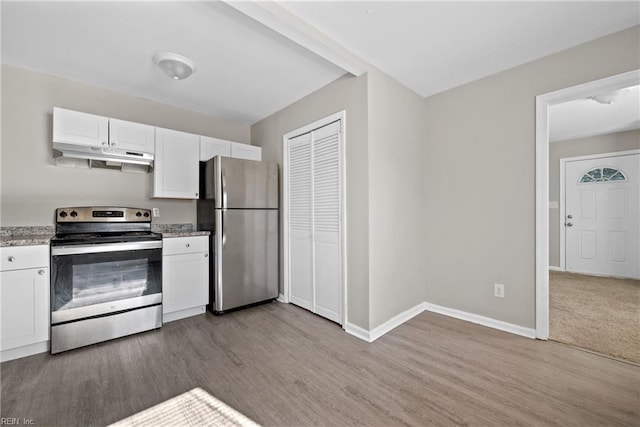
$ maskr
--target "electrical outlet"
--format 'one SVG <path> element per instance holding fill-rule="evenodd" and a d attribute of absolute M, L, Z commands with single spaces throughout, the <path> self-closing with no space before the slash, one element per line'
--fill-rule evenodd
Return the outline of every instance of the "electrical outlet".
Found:
<path fill-rule="evenodd" d="M 160 217 L 160 212 L 159 208 L 152 208 L 152 213 L 153 217 Z"/>
<path fill-rule="evenodd" d="M 494 296 L 500 298 L 504 298 L 504 285 L 502 284 L 494 284 Z"/>

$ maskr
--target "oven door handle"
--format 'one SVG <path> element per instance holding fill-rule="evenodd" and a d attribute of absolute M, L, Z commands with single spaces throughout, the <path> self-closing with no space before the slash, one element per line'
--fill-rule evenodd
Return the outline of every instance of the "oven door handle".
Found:
<path fill-rule="evenodd" d="M 52 247 L 51 252 L 52 256 L 63 255 L 86 254 L 92 253 L 113 252 L 138 250 L 153 249 L 162 249 L 162 240 L 157 241 L 139 242 L 132 243 L 128 242 L 108 244 L 96 244 L 82 245 L 64 246 Z"/>

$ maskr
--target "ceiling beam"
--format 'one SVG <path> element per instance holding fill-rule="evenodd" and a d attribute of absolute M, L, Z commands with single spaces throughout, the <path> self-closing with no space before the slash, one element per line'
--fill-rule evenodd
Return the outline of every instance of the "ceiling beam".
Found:
<path fill-rule="evenodd" d="M 244 1 L 224 0 L 226 4 L 246 15 L 303 47 L 355 76 L 359 76 L 367 71 L 370 65 L 356 55 L 339 44 L 314 27 L 310 25 L 275 2 L 271 1 Z"/>

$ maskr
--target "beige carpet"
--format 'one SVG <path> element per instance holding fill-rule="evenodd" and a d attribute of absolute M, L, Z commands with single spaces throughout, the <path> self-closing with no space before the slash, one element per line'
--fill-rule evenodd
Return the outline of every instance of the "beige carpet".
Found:
<path fill-rule="evenodd" d="M 550 272 L 550 339 L 625 360 L 640 364 L 640 280 L 606 278 L 562 272 Z"/>

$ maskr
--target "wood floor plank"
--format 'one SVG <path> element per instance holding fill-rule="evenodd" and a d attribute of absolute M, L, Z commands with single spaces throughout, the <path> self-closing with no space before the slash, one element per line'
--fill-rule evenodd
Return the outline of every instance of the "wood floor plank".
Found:
<path fill-rule="evenodd" d="M 603 425 L 638 426 L 640 419 L 640 368 L 552 342 L 536 341 L 432 313 L 423 313 L 370 344 L 349 335 L 333 323 L 292 305 L 273 303 L 216 317 L 208 314 L 173 322 L 158 330 L 55 355 L 42 354 L 1 364 L 1 417 L 29 417 L 41 425 L 106 425 L 199 386 L 264 426 L 332 426 L 355 425 L 377 426 L 466 425 Z"/>

